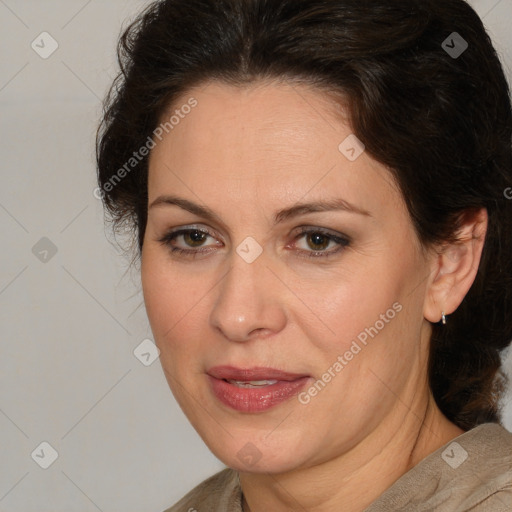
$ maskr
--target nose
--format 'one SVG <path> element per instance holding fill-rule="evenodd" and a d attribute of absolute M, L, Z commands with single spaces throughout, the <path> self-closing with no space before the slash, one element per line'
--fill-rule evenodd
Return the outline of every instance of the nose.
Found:
<path fill-rule="evenodd" d="M 248 263 L 234 253 L 232 264 L 229 271 L 216 289 L 218 294 L 215 300 L 210 316 L 210 323 L 213 328 L 221 332 L 225 338 L 235 342 L 243 342 L 260 337 L 266 337 L 281 331 L 286 325 L 287 317 L 282 286 L 268 267 L 263 255 L 253 262 Z"/>

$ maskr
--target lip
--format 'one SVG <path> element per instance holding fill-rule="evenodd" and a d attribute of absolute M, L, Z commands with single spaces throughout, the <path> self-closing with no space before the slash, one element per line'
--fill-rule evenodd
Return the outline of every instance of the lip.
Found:
<path fill-rule="evenodd" d="M 207 373 L 214 378 L 221 379 L 245 381 L 258 380 L 268 380 L 293 381 L 303 377 L 308 377 L 310 375 L 291 373 L 272 368 L 263 367 L 243 368 L 239 368 L 231 366 L 217 366 L 209 369 Z"/>
<path fill-rule="evenodd" d="M 230 366 L 219 366 L 210 368 L 207 372 L 212 392 L 221 403 L 237 411 L 250 413 L 263 412 L 284 402 L 297 394 L 307 383 L 312 378 L 308 375 L 292 373 L 276 369 L 263 367 L 247 368 L 238 368 Z M 241 388 L 226 381 L 228 380 L 250 381 L 257 380 L 277 380 L 276 383 L 258 388 Z"/>

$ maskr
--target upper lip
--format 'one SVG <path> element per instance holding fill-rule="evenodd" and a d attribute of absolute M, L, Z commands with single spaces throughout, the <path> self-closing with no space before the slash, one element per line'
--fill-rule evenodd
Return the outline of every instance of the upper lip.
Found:
<path fill-rule="evenodd" d="M 309 375 L 292 373 L 272 368 L 263 367 L 241 368 L 230 366 L 217 366 L 210 368 L 207 372 L 209 375 L 218 379 L 245 381 L 268 380 L 272 380 L 291 381 L 308 376 Z"/>

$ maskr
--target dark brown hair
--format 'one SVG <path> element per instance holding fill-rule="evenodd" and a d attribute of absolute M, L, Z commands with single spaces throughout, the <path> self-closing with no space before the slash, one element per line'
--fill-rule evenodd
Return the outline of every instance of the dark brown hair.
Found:
<path fill-rule="evenodd" d="M 447 325 L 434 324 L 429 363 L 430 384 L 438 406 L 449 419 L 466 430 L 484 422 L 499 422 L 499 401 L 507 382 L 500 368 L 500 353 L 512 340 L 512 203 L 503 192 L 512 186 L 512 117 L 509 90 L 500 62 L 479 17 L 464 0 L 264 0 L 167 0 L 152 3 L 122 34 L 118 50 L 121 71 L 109 94 L 97 141 L 98 179 L 108 219 L 118 233 L 123 226 L 137 241 L 139 258 L 147 219 L 147 156 L 126 171 L 126 161 L 151 139 L 165 109 L 193 86 L 214 80 L 241 87 L 257 80 L 298 80 L 347 97 L 352 128 L 373 158 L 387 166 L 399 185 L 420 241 L 426 247 L 455 239 L 463 213 L 486 207 L 490 219 L 481 264 L 474 284 L 458 309 L 449 317 Z M 458 56 L 449 49 L 464 50 L 463 41 L 469 46 Z"/>

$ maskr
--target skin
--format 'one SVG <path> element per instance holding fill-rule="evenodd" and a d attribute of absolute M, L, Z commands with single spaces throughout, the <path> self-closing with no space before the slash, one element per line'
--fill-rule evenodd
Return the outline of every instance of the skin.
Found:
<path fill-rule="evenodd" d="M 212 452 L 227 465 L 239 471 L 246 509 L 252 512 L 302 510 L 319 512 L 337 510 L 362 511 L 410 468 L 463 431 L 447 419 L 436 406 L 428 386 L 427 361 L 431 324 L 456 310 L 475 278 L 488 219 L 484 210 L 467 218 L 460 232 L 460 243 L 427 250 L 421 247 L 399 191 L 386 168 L 365 153 L 351 163 L 337 147 L 352 131 L 331 98 L 305 85 L 263 82 L 240 88 L 213 82 L 189 91 L 173 104 L 170 113 L 193 96 L 199 103 L 150 153 L 148 205 L 163 195 L 173 195 L 209 208 L 217 216 L 210 220 L 172 204 L 150 206 L 142 253 L 141 277 L 146 308 L 166 378 L 183 411 Z M 315 396 L 305 405 L 294 397 L 272 409 L 254 414 L 235 411 L 220 403 L 210 391 L 206 371 L 217 364 L 244 367 L 264 366 L 309 375 L 313 384 L 349 349 L 356 336 L 375 323 L 397 302 L 403 309 Z M 275 212 L 298 204 L 340 198 L 368 214 L 340 210 L 305 213 L 274 223 Z M 212 232 L 196 245 L 184 236 L 174 239 L 172 247 L 205 251 L 194 258 L 171 252 L 171 247 L 159 241 L 168 231 L 190 226 Z M 343 247 L 330 240 L 319 249 L 318 239 L 298 234 L 300 226 L 326 229 L 350 238 L 350 245 Z M 253 263 L 247 263 L 235 250 L 250 235 L 264 251 Z M 248 442 L 254 444 L 262 458 L 251 467 L 236 455 Z M 307 253 L 340 250 L 330 256 L 307 257 Z"/>

